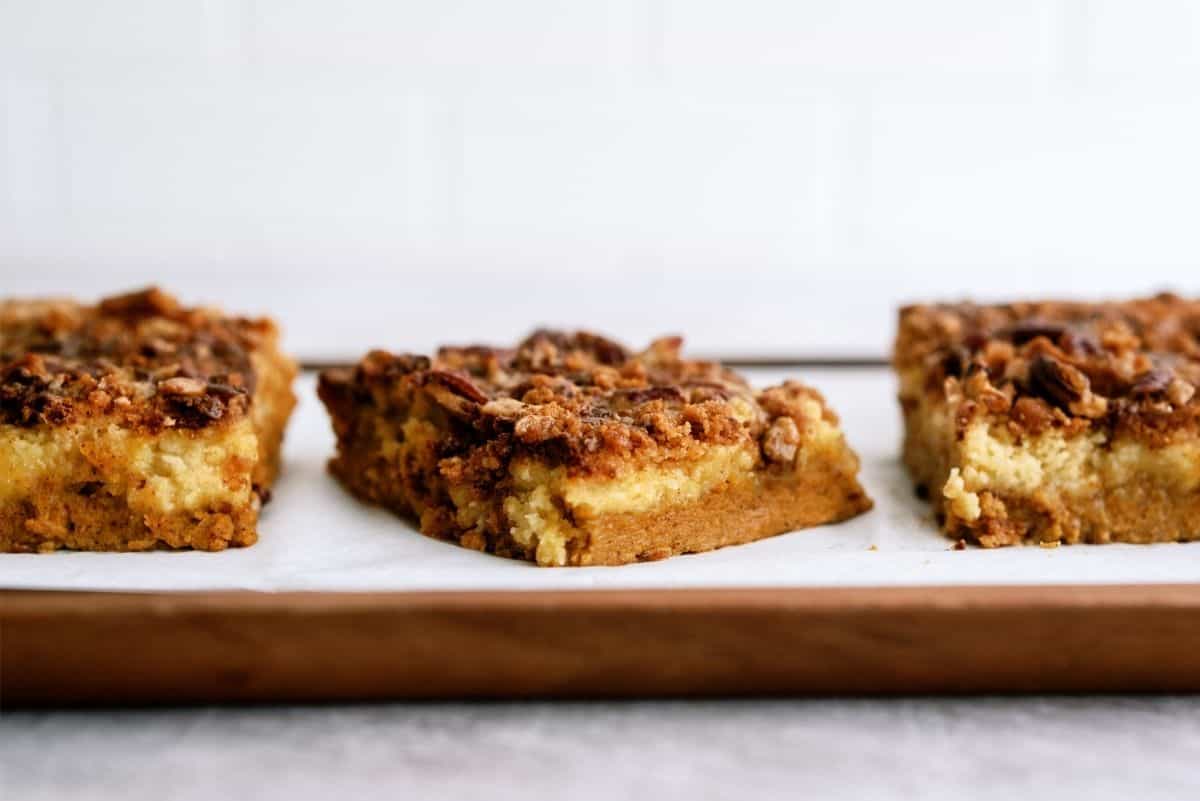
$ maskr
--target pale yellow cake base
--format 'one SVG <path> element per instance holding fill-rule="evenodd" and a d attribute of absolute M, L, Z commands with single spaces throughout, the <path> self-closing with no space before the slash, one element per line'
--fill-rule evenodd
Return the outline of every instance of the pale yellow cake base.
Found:
<path fill-rule="evenodd" d="M 1156 447 L 1126 437 L 1109 442 L 1103 432 L 1084 432 L 1070 437 L 1054 429 L 1035 435 L 1016 436 L 1002 423 L 990 424 L 984 416 L 959 433 L 949 407 L 920 400 L 907 409 L 904 459 L 920 492 L 932 502 L 944 532 L 989 547 L 1031 542 L 1053 544 L 1126 542 L 1140 543 L 1200 540 L 1200 442 L 1184 433 L 1168 444 Z"/>

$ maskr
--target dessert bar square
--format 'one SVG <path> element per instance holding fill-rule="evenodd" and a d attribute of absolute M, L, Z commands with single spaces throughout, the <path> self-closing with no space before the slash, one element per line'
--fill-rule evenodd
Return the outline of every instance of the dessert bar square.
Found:
<path fill-rule="evenodd" d="M 1200 305 L 1169 294 L 1121 303 L 1020 303 L 986 306 L 969 304 L 914 306 L 901 310 L 894 356 L 905 423 L 904 459 L 920 492 L 929 494 L 946 533 L 985 545 L 1176 541 L 1200 539 L 1200 370 Z"/>
<path fill-rule="evenodd" d="M 799 528 L 844 520 L 864 512 L 872 505 L 856 479 L 858 459 L 845 442 L 836 417 L 817 392 L 792 381 L 757 393 L 738 375 L 716 364 L 681 359 L 679 338 L 661 339 L 639 354 L 594 334 L 540 331 L 510 350 L 485 347 L 443 348 L 432 358 L 373 351 L 355 367 L 329 370 L 320 377 L 319 394 L 331 415 L 339 447 L 330 469 L 354 495 L 418 520 L 422 532 L 470 548 L 547 565 L 609 565 L 656 559 L 743 543 Z"/>
<path fill-rule="evenodd" d="M 0 551 L 50 551 L 61 548 L 128 551 L 163 547 L 214 550 L 255 543 L 258 511 L 278 471 L 281 439 L 295 401 L 290 387 L 297 367 L 278 350 L 278 331 L 271 321 L 227 317 L 214 310 L 182 308 L 172 297 L 153 289 L 104 300 L 94 307 L 67 301 L 9 301 L 0 303 Z"/>

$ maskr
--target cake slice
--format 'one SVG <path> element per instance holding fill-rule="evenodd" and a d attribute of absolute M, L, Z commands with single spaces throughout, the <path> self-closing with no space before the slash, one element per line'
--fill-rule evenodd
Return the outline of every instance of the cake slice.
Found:
<path fill-rule="evenodd" d="M 914 306 L 901 310 L 894 356 L 905 423 L 904 459 L 920 491 L 931 498 L 946 534 L 985 545 L 1178 541 L 1200 539 L 1200 368 L 1200 304 L 1169 295 L 1120 303 L 1021 303 L 987 306 L 969 304 Z"/>
<path fill-rule="evenodd" d="M 279 453 L 284 429 L 295 401 L 290 388 L 297 367 L 278 350 L 278 331 L 271 321 L 225 317 L 217 311 L 182 308 L 172 297 L 153 289 L 86 305 L 65 301 L 9 301 L 0 303 L 0 551 L 51 551 L 59 548 L 130 551 L 162 547 L 214 550 L 255 543 L 258 510 L 280 468 Z"/>
<path fill-rule="evenodd" d="M 738 375 L 716 364 L 680 359 L 680 339 L 662 339 L 637 355 L 600 336 L 539 331 L 513 349 L 443 348 L 434 359 L 373 351 L 356 366 L 323 372 L 318 393 L 331 414 L 339 448 L 329 467 L 356 496 L 418 520 L 422 532 L 470 548 L 547 565 L 616 565 L 743 543 L 804 527 L 844 520 L 866 511 L 872 504 L 857 481 L 858 459 L 845 442 L 836 417 L 817 392 L 792 381 L 757 393 Z"/>

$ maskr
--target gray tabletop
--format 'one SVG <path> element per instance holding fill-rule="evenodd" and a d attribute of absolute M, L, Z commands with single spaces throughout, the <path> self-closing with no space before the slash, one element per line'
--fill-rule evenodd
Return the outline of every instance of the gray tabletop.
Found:
<path fill-rule="evenodd" d="M 614 799 L 631 797 L 706 799 L 764 797 L 846 798 L 1195 799 L 1200 797 L 1200 698 L 1139 698 L 910 699 L 888 700 L 414 704 L 128 711 L 0 713 L 0 798 L 27 801 L 46 799 L 216 799 L 401 797 L 419 799 Z"/>

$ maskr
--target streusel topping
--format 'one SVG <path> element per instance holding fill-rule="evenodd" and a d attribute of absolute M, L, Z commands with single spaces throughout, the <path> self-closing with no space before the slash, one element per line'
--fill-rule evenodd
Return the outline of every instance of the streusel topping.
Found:
<path fill-rule="evenodd" d="M 965 398 L 969 403 L 959 414 L 988 413 L 1007 416 L 1014 431 L 1035 433 L 1054 427 L 1073 432 L 1100 427 L 1132 434 L 1156 445 L 1170 440 L 1172 434 L 1200 419 L 1200 303 L 1167 294 L 1124 303 L 1022 303 L 988 306 L 970 304 L 914 306 L 903 309 L 901 331 L 895 350 L 897 367 L 922 369 L 927 392 Z"/>
<path fill-rule="evenodd" d="M 250 356 L 257 343 L 276 331 L 270 321 L 225 317 L 212 310 L 183 308 L 174 298 L 154 288 L 104 300 L 92 307 L 65 301 L 9 301 L 0 303 L 0 423 L 20 426 L 65 425 L 83 417 L 107 415 L 127 427 L 196 429 L 236 419 L 248 409 L 256 379 Z"/>
<path fill-rule="evenodd" d="M 667 453 L 678 457 L 708 445 L 735 443 L 764 438 L 779 415 L 793 416 L 797 442 L 806 421 L 804 404 L 818 403 L 826 421 L 837 424 L 816 391 L 792 382 L 772 392 L 769 408 L 742 377 L 716 363 L 681 359 L 681 338 L 665 337 L 636 353 L 609 339 L 585 332 L 571 333 L 541 330 L 511 349 L 480 346 L 443 348 L 432 358 L 373 351 L 355 367 L 327 371 L 322 377 L 321 392 L 326 402 L 404 404 L 416 388 L 424 389 L 439 406 L 482 439 L 495 441 L 507 454 L 512 448 L 536 452 L 550 461 L 589 471 L 612 471 L 624 460 Z M 788 452 L 780 437 L 791 432 L 771 431 L 771 453 Z"/>

